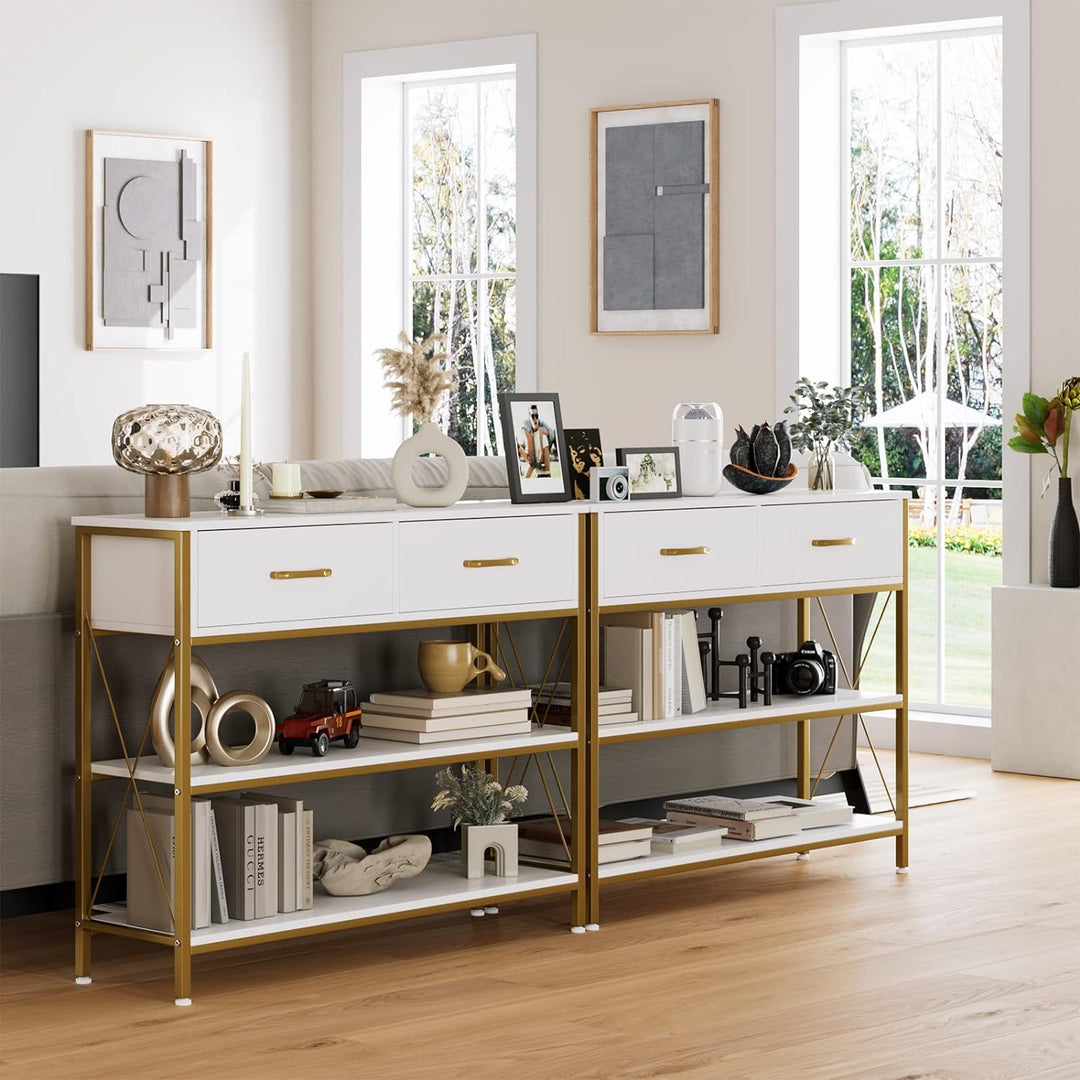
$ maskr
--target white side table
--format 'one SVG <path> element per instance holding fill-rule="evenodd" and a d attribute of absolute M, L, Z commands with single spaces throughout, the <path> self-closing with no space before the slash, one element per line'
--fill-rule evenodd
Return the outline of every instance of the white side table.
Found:
<path fill-rule="evenodd" d="M 1080 589 L 1051 588 L 1046 585 L 999 586 L 992 590 L 992 681 L 991 762 L 993 770 L 1080 779 Z"/>

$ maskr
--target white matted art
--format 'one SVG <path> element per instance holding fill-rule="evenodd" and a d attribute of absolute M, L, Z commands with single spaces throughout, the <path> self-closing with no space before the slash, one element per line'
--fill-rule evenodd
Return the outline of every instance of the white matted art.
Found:
<path fill-rule="evenodd" d="M 85 291 L 86 349 L 167 349 L 188 352 L 212 347 L 212 145 L 209 140 L 88 130 L 86 134 L 86 282 Z"/>
<path fill-rule="evenodd" d="M 719 333 L 718 227 L 718 99 L 591 109 L 591 292 L 590 331 L 594 333 L 681 333 L 712 334 Z"/>

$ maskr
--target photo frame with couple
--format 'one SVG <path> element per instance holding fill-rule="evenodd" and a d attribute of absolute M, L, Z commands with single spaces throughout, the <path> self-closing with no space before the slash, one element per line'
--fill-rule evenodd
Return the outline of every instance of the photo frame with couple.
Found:
<path fill-rule="evenodd" d="M 568 501 L 571 497 L 570 470 L 558 394 L 538 393 L 504 393 L 499 395 L 503 440 L 507 461 L 508 484 L 512 503 Z"/>

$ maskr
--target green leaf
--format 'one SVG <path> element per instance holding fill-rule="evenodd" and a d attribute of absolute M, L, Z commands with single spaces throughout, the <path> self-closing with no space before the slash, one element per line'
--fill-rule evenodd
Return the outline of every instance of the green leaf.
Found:
<path fill-rule="evenodd" d="M 1046 454 L 1047 450 L 1042 443 L 1036 443 L 1017 435 L 1010 439 L 1007 445 L 1012 449 L 1022 453 L 1035 454 Z"/>
<path fill-rule="evenodd" d="M 1022 403 L 1023 411 L 1031 426 L 1041 435 L 1043 431 L 1044 424 L 1049 405 L 1049 400 L 1031 392 L 1023 394 Z"/>

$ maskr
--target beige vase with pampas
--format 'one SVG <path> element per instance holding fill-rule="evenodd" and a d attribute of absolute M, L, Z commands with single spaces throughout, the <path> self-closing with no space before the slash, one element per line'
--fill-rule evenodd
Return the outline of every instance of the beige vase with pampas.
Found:
<path fill-rule="evenodd" d="M 453 364 L 446 364 L 446 354 L 440 351 L 442 335 L 432 335 L 425 340 L 410 341 L 403 332 L 399 337 L 402 349 L 382 349 L 377 352 L 388 378 L 384 384 L 393 391 L 392 407 L 399 415 L 412 417 L 419 422 L 419 430 L 400 445 L 394 456 L 391 468 L 391 479 L 397 498 L 409 506 L 432 507 L 453 505 L 463 494 L 468 484 L 468 466 L 465 454 L 460 445 L 444 433 L 431 419 L 440 398 L 453 384 Z M 428 453 L 440 456 L 447 462 L 447 481 L 439 488 L 421 487 L 415 483 L 412 474 L 413 463 Z"/>

